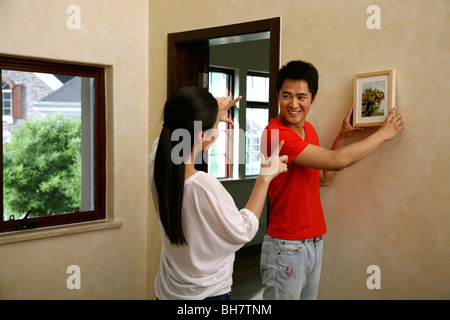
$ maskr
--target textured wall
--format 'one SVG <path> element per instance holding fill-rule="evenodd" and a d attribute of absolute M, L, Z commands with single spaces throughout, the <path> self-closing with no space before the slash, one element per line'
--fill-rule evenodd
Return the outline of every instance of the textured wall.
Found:
<path fill-rule="evenodd" d="M 201 1 L 162 0 L 150 2 L 150 83 L 150 100 L 161 106 L 164 101 L 166 66 L 166 33 L 230 24 L 274 17 L 282 17 L 282 64 L 294 59 L 305 59 L 315 64 L 321 73 L 318 98 L 308 117 L 316 128 L 323 146 L 330 147 L 352 102 L 354 74 L 395 68 L 398 72 L 397 97 L 399 109 L 406 118 L 405 130 L 394 140 L 383 145 L 362 162 L 337 174 L 330 187 L 322 190 L 322 198 L 328 229 L 319 299 L 371 299 L 450 298 L 450 280 L 448 272 L 450 238 L 448 232 L 450 222 L 448 204 L 450 191 L 448 175 L 450 130 L 447 124 L 450 112 L 446 105 L 449 81 L 450 35 L 450 2 L 445 0 L 420 1 L 372 1 L 332 0 L 310 1 L 291 0 Z M 369 30 L 365 24 L 370 15 L 365 12 L 371 4 L 377 4 L 381 10 L 381 29 Z M 381 289 L 369 290 L 365 284 L 369 276 L 366 271 L 370 265 L 379 265 L 381 273 Z M 151 142 L 158 133 L 159 117 L 150 117 L 150 123 L 156 127 L 149 130 Z M 376 129 L 369 129 L 353 136 L 350 142 L 360 140 Z"/>
<path fill-rule="evenodd" d="M 160 131 L 160 114 L 166 97 L 167 55 L 167 33 L 282 16 L 282 63 L 299 58 L 314 62 L 321 74 L 318 98 L 308 118 L 317 129 L 322 145 L 330 147 L 351 102 L 354 74 L 393 68 L 397 70 L 398 106 L 407 119 L 406 128 L 398 138 L 382 146 L 362 162 L 338 174 L 330 187 L 321 191 L 328 229 L 319 299 L 369 299 L 450 298 L 448 269 L 450 240 L 448 235 L 449 217 L 448 201 L 449 189 L 448 169 L 450 129 L 447 124 L 450 110 L 446 106 L 449 82 L 450 34 L 450 2 L 446 0 L 411 1 L 295 0 L 148 0 L 76 0 L 0 0 L 0 24 L 4 32 L 0 40 L 0 53 L 108 65 L 108 138 L 108 213 L 124 223 L 121 228 L 4 245 L 0 245 L 0 299 L 97 298 L 154 298 L 153 279 L 158 269 L 160 248 L 159 230 L 148 189 L 145 172 L 149 147 Z M 82 289 L 75 291 L 65 288 L 66 269 L 69 264 L 79 264 L 82 274 Z M 81 30 L 70 30 L 66 28 L 67 6 L 77 4 L 81 9 Z M 366 28 L 367 6 L 377 4 L 381 9 L 381 30 L 370 30 Z M 368 290 L 366 268 L 377 264 L 381 271 L 381 290 Z M 370 129 L 351 138 L 355 142 L 374 131 Z"/>
<path fill-rule="evenodd" d="M 0 25 L 4 35 L 0 39 L 0 53 L 15 55 L 104 65 L 108 66 L 107 128 L 108 132 L 107 150 L 108 164 L 107 216 L 124 222 L 120 228 L 0 245 L 0 299 L 146 299 L 146 231 L 148 192 L 146 176 L 148 115 L 148 0 L 98 0 L 94 1 L 84 0 L 0 0 Z M 81 272 L 81 290 L 69 290 L 65 284 L 69 275 L 66 271 L 69 265 L 79 265 Z M 66 8 L 75 3 L 80 9 L 80 29 L 69 29 L 66 24 L 73 14 Z"/>

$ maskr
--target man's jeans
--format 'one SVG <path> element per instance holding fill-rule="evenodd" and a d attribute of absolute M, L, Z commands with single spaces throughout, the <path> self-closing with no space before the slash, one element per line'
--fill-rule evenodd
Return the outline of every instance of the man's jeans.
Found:
<path fill-rule="evenodd" d="M 317 298 L 321 269 L 323 250 L 323 241 L 312 242 L 283 240 L 274 238 L 265 234 L 261 255 L 261 269 L 263 288 L 263 299 L 272 300 L 312 300 Z"/>

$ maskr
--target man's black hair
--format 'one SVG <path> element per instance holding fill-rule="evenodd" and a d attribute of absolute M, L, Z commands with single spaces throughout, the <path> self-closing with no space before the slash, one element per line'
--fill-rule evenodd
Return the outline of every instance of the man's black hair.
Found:
<path fill-rule="evenodd" d="M 281 68 L 278 73 L 276 85 L 278 94 L 283 84 L 286 79 L 300 80 L 304 80 L 308 83 L 308 87 L 312 95 L 312 100 L 316 95 L 318 90 L 318 86 L 319 76 L 318 72 L 314 65 L 304 61 L 296 60 L 288 63 Z"/>

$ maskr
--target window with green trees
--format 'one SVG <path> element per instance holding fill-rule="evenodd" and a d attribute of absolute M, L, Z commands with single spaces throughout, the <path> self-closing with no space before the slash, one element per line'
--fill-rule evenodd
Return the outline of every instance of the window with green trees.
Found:
<path fill-rule="evenodd" d="M 0 232 L 95 220 L 105 219 L 105 183 L 106 179 L 105 138 L 105 91 L 104 68 L 80 65 L 57 63 L 0 56 L 0 67 L 2 79 L 8 86 L 12 93 L 6 103 L 12 106 L 12 121 L 3 121 L 2 130 L 3 135 L 2 162 L 2 194 L 3 211 L 0 219 Z M 21 90 L 13 90 L 17 86 Z"/>

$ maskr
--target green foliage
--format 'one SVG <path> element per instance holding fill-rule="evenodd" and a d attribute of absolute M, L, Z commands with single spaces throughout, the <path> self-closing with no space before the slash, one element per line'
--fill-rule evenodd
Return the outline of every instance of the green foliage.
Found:
<path fill-rule="evenodd" d="M 30 216 L 41 216 L 49 214 L 56 214 L 73 212 L 80 207 L 81 199 L 81 123 L 80 119 L 65 118 L 59 114 L 50 117 L 33 121 L 27 121 L 20 130 L 13 131 L 11 142 L 3 146 L 3 157 L 4 209 L 7 214 L 13 214 L 17 217 L 32 209 Z"/>
<path fill-rule="evenodd" d="M 385 96 L 384 92 L 379 89 L 376 89 L 368 88 L 364 90 L 362 94 L 362 105 L 366 107 L 367 103 L 375 101 L 375 97 L 377 97 L 381 99 L 379 100 L 384 100 Z"/>

